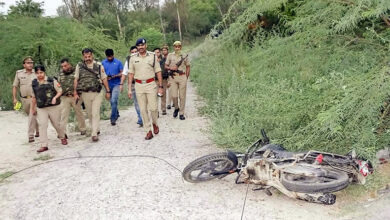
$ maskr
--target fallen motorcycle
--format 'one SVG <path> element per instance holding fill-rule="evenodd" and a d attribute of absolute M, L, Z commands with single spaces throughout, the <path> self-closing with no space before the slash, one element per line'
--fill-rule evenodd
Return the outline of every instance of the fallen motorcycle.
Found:
<path fill-rule="evenodd" d="M 359 159 L 352 153 L 345 156 L 336 154 L 316 151 L 311 150 L 307 152 L 299 153 L 288 152 L 281 145 L 271 144 L 264 130 L 261 131 L 263 137 L 250 146 L 245 153 L 235 153 L 231 151 L 227 151 L 208 155 L 198 158 L 186 166 L 182 174 L 183 178 L 187 181 L 193 183 L 197 183 L 211 180 L 217 178 L 222 178 L 230 174 L 237 173 L 236 183 L 254 184 L 260 186 L 255 190 L 264 190 L 268 195 L 272 195 L 270 188 L 275 188 L 289 197 L 302 200 L 329 205 L 334 204 L 337 196 L 331 193 L 345 189 L 350 183 L 357 183 L 364 184 L 366 176 L 372 171 L 372 167 L 370 163 Z"/>

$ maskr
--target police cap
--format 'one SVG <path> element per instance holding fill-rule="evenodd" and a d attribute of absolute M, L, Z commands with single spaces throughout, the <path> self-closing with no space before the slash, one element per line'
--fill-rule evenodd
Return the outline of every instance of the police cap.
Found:
<path fill-rule="evenodd" d="M 138 40 L 137 38 L 136 45 L 137 46 L 141 44 L 146 44 L 146 39 L 144 38 L 139 38 Z"/>

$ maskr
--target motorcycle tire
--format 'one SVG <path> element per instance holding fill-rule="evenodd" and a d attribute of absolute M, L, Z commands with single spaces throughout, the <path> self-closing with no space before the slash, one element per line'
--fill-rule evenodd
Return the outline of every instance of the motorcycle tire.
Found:
<path fill-rule="evenodd" d="M 349 183 L 349 178 L 346 172 L 339 171 L 326 169 L 327 173 L 322 176 L 311 177 L 307 176 L 287 173 L 282 173 L 281 184 L 289 190 L 294 192 L 307 193 L 329 193 L 339 191 L 347 187 Z"/>
<path fill-rule="evenodd" d="M 197 183 L 211 180 L 222 176 L 220 175 L 214 175 L 211 173 L 216 172 L 227 171 L 233 169 L 237 166 L 237 158 L 234 153 L 230 152 L 219 152 L 221 153 L 216 153 L 204 156 L 197 159 L 193 161 L 185 167 L 183 171 L 182 176 L 186 181 L 193 183 Z"/>

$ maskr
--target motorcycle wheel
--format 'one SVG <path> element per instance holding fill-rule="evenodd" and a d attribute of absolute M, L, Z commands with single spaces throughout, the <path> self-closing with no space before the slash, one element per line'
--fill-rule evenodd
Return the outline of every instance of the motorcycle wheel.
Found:
<path fill-rule="evenodd" d="M 286 173 L 283 173 L 281 180 L 281 183 L 289 190 L 294 192 L 309 193 L 327 193 L 339 191 L 343 189 L 348 186 L 349 182 L 349 177 L 345 172 L 333 170 L 326 169 L 325 175 L 319 176 L 309 176 Z"/>
<path fill-rule="evenodd" d="M 219 152 L 221 153 L 216 153 L 204 156 L 197 159 L 187 165 L 183 171 L 182 175 L 185 180 L 189 182 L 194 183 L 202 182 L 211 180 L 219 177 L 221 175 L 214 175 L 211 173 L 229 170 L 234 169 L 237 165 L 237 158 L 232 157 L 228 152 Z"/>

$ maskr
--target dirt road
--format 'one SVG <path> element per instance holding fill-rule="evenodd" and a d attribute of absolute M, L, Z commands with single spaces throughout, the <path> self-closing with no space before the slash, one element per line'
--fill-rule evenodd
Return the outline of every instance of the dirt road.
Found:
<path fill-rule="evenodd" d="M 180 172 L 189 162 L 202 155 L 219 151 L 209 139 L 207 132 L 209 121 L 198 114 L 197 109 L 202 103 L 198 99 L 190 83 L 188 91 L 186 121 L 171 118 L 172 110 L 159 119 L 160 133 L 150 141 L 144 141 L 145 132 L 136 125 L 136 115 L 133 107 L 120 111 L 121 116 L 116 126 L 111 126 L 109 121 L 102 121 L 100 141 L 95 143 L 77 133 L 69 133 L 69 146 L 60 145 L 53 130 L 50 133 L 50 150 L 43 155 L 51 155 L 53 160 L 71 157 L 106 156 L 127 156 L 131 157 L 97 158 L 81 158 L 62 160 L 37 166 L 14 175 L 0 184 L 0 219 L 232 219 L 237 220 L 241 218 L 247 185 L 234 185 L 234 176 L 201 184 L 191 184 L 183 181 Z M 345 213 L 337 202 L 334 206 L 324 206 L 290 199 L 274 191 L 274 195 L 270 197 L 260 191 L 252 191 L 253 186 L 249 186 L 244 212 L 242 219 L 356 219 L 349 213 Z M 0 112 L 0 146 L 0 174 L 9 171 L 13 171 L 44 162 L 32 160 L 42 155 L 36 155 L 37 144 L 27 144 L 25 115 L 13 112 Z M 134 157 L 130 155 L 146 155 L 159 157 L 164 160 L 147 157 Z M 383 210 L 380 205 L 376 210 Z"/>

